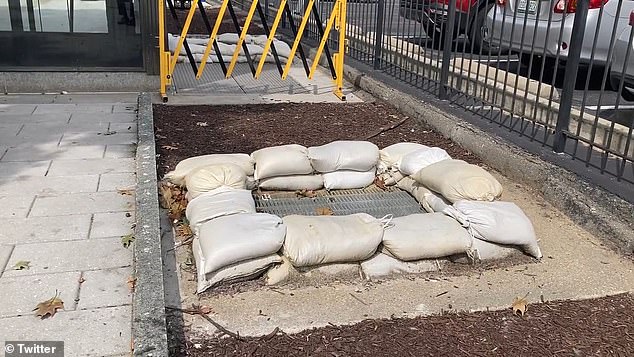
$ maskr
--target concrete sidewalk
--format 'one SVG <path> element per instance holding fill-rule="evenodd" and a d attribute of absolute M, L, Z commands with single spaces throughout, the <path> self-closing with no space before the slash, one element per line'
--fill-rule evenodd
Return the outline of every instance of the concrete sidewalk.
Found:
<path fill-rule="evenodd" d="M 70 96 L 40 95 L 6 96 L 0 98 L 0 207 L 0 292 L 0 335 L 3 340 L 40 340 L 65 342 L 65 356 L 87 355 L 104 356 L 130 355 L 132 295 L 127 282 L 133 271 L 133 247 L 122 247 L 121 237 L 134 232 L 135 209 L 134 190 L 136 186 L 137 94 L 74 95 Z M 53 317 L 42 320 L 32 311 L 37 304 L 53 297 L 58 292 L 65 306 Z M 30 261 L 30 268 L 21 270 L 13 269 L 17 261 Z"/>

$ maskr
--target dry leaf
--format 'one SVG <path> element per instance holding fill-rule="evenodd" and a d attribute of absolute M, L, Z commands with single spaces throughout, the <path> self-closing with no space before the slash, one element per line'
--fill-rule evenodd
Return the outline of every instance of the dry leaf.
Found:
<path fill-rule="evenodd" d="M 163 182 L 159 185 L 160 195 L 160 201 L 161 207 L 165 208 L 169 210 L 169 218 L 173 220 L 180 220 L 184 216 L 185 210 L 187 206 L 187 199 L 185 195 L 185 192 L 182 188 L 167 182 Z"/>
<path fill-rule="evenodd" d="M 317 195 L 313 190 L 309 190 L 304 189 L 294 192 L 299 196 L 303 197 L 312 198 L 316 197 Z"/>
<path fill-rule="evenodd" d="M 19 270 L 30 269 L 30 261 L 17 261 L 13 267 L 14 270 Z"/>
<path fill-rule="evenodd" d="M 515 314 L 519 311 L 523 317 L 527 308 L 528 302 L 525 298 L 529 295 L 528 294 L 523 297 L 524 298 L 516 297 L 514 300 L 512 305 L 513 311 L 514 315 Z"/>
<path fill-rule="evenodd" d="M 49 316 L 53 317 L 58 309 L 64 309 L 64 305 L 63 301 L 59 297 L 56 291 L 55 296 L 48 300 L 39 303 L 33 311 L 36 311 L 36 316 L 40 317 L 43 319 Z"/>
<path fill-rule="evenodd" d="M 162 148 L 168 150 L 178 150 L 179 148 L 174 146 L 168 145 L 163 145 Z"/>
<path fill-rule="evenodd" d="M 333 215 L 333 212 L 334 213 L 332 209 L 328 207 L 317 207 L 316 210 L 317 215 L 324 215 L 326 216 Z"/>
<path fill-rule="evenodd" d="M 130 292 L 134 292 L 136 286 L 136 282 L 137 280 L 134 276 L 130 276 L 127 281 L 127 284 L 129 288 Z"/>
<path fill-rule="evenodd" d="M 134 189 L 117 189 L 117 192 L 122 195 L 133 195 L 134 193 Z"/>
<path fill-rule="evenodd" d="M 189 224 L 185 223 L 180 223 L 176 228 L 177 235 L 184 239 L 188 238 L 193 236 L 193 233 Z"/>
<path fill-rule="evenodd" d="M 196 124 L 197 126 L 206 127 L 209 125 L 208 122 L 197 122 Z"/>
<path fill-rule="evenodd" d="M 382 178 L 377 176 L 374 180 L 374 184 L 379 188 L 383 190 L 387 190 L 387 187 L 383 179 Z"/>
<path fill-rule="evenodd" d="M 121 239 L 122 244 L 124 248 L 128 248 L 135 240 L 135 238 L 133 234 L 127 234 L 129 235 L 122 236 Z"/>
<path fill-rule="evenodd" d="M 80 277 L 80 279 L 78 281 L 80 284 L 86 281 L 84 277 Z"/>

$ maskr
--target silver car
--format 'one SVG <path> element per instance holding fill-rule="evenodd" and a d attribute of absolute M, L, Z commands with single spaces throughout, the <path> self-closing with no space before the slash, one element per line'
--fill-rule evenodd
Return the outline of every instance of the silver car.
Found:
<path fill-rule="evenodd" d="M 568 56 L 570 40 L 575 16 L 576 0 L 496 0 L 496 5 L 487 13 L 487 32 L 485 36 L 492 45 L 499 45 L 505 49 L 546 58 L 558 58 L 565 61 Z M 590 0 L 581 55 L 581 63 L 589 64 L 594 50 L 594 64 L 599 65 L 606 65 L 608 61 L 608 52 L 613 33 L 620 34 L 629 26 L 630 13 L 634 10 L 634 0 Z M 528 56 L 522 56 L 522 62 L 526 62 Z M 596 47 L 594 39 L 597 31 Z M 619 2 L 622 8 L 618 12 Z M 604 8 L 601 14 L 602 3 Z M 616 31 L 613 30 L 616 22 Z"/>
<path fill-rule="evenodd" d="M 616 33 L 617 39 L 614 46 L 612 62 L 610 68 L 610 78 L 612 88 L 619 89 L 622 79 L 624 84 L 622 94 L 623 98 L 629 101 L 634 101 L 634 19 L 634 10 L 630 15 L 629 25 L 620 33 Z"/>

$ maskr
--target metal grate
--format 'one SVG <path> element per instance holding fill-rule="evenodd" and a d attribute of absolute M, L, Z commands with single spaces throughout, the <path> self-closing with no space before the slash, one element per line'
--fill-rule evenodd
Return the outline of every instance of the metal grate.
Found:
<path fill-rule="evenodd" d="M 292 214 L 307 215 L 317 215 L 317 209 L 327 207 L 331 209 L 334 215 L 347 215 L 357 213 L 367 213 L 377 218 L 390 214 L 397 217 L 424 212 L 418 202 L 406 192 L 395 188 L 391 188 L 385 191 L 373 186 L 364 189 L 342 190 L 331 191 L 321 190 L 315 192 L 317 196 L 313 198 L 301 197 L 292 192 L 254 192 L 254 197 L 257 211 L 274 214 L 281 217 Z"/>

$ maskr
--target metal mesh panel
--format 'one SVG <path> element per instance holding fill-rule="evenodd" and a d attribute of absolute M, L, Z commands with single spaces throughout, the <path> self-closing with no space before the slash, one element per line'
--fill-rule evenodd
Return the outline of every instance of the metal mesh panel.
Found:
<path fill-rule="evenodd" d="M 397 217 L 418 213 L 424 213 L 419 203 L 407 192 L 394 188 L 384 191 L 374 186 L 362 189 L 328 191 L 324 190 L 316 191 L 316 198 L 300 197 L 294 192 L 259 192 L 254 194 L 255 203 L 257 211 L 274 214 L 281 217 L 292 214 L 307 215 L 318 215 L 317 210 L 321 208 L 330 208 L 334 215 L 347 215 L 357 213 L 367 213 L 377 218 L 390 214 Z"/>

